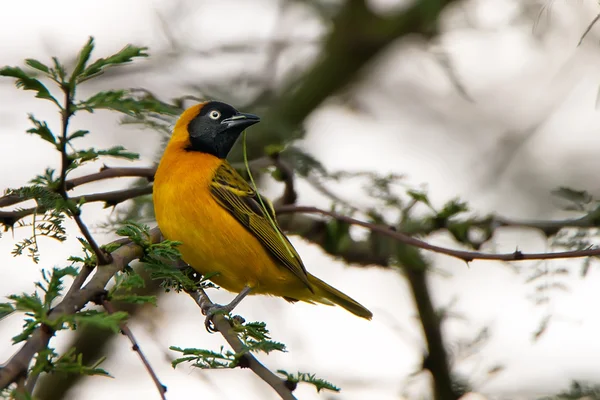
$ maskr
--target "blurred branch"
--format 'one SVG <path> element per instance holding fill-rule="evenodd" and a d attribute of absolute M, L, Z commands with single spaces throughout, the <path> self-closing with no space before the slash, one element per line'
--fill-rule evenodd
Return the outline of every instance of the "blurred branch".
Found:
<path fill-rule="evenodd" d="M 598 14 L 591 22 L 586 29 L 582 35 L 579 42 L 578 41 L 578 46 L 581 45 L 581 44 L 585 38 L 589 33 L 593 27 L 600 19 L 600 14 Z"/>
<path fill-rule="evenodd" d="M 277 169 L 278 179 L 284 182 L 284 191 L 281 197 L 274 202 L 274 206 L 294 204 L 297 199 L 297 193 L 295 189 L 294 180 L 294 171 L 292 167 L 285 161 L 281 159 L 279 153 L 277 153 L 271 156 L 273 164 Z"/>
<path fill-rule="evenodd" d="M 232 327 L 230 321 L 221 314 L 215 314 L 212 320 L 217 330 L 229 344 L 236 353 L 242 354 L 243 361 L 240 360 L 240 366 L 249 368 L 261 379 L 273 388 L 283 400 L 296 400 L 296 398 L 286 385 L 286 381 L 277 376 L 258 361 L 246 348 Z M 205 307 L 214 305 L 202 288 L 197 291 L 189 294 L 203 311 Z"/>
<path fill-rule="evenodd" d="M 111 253 L 112 262 L 97 269 L 94 275 L 84 287 L 80 290 L 68 292 L 60 303 L 49 312 L 47 317 L 49 321 L 54 322 L 60 320 L 62 316 L 73 314 L 82 309 L 91 300 L 103 292 L 105 287 L 114 274 L 126 267 L 130 262 L 143 256 L 143 248 L 129 241 Z M 50 340 L 54 335 L 54 331 L 43 323 L 31 335 L 20 349 L 8 360 L 0 370 L 0 388 L 5 388 L 26 373 L 30 363 L 35 354 L 46 348 Z M 159 241 L 161 235 L 157 227 L 150 231 L 150 242 L 155 243 Z M 122 244 L 124 240 L 118 240 L 117 243 Z"/>
<path fill-rule="evenodd" d="M 120 324 L 122 333 L 126 335 L 130 341 L 132 345 L 132 350 L 137 352 L 148 373 L 152 379 L 160 395 L 161 399 L 166 400 L 165 394 L 167 390 L 166 386 L 161 383 L 158 377 L 141 349 L 132 332 L 128 325 L 124 322 Z M 109 314 L 115 314 L 115 309 L 111 302 L 103 298 L 102 304 L 103 306 Z"/>
<path fill-rule="evenodd" d="M 422 326 L 428 350 L 423 361 L 423 369 L 428 369 L 433 377 L 435 400 L 456 400 L 461 396 L 455 391 L 450 372 L 447 354 L 444 344 L 440 324 L 441 317 L 434 308 L 427 282 L 427 266 L 421 255 L 417 249 L 403 244 L 398 246 L 396 253 L 398 261 L 401 265 L 410 287 Z"/>
<path fill-rule="evenodd" d="M 107 352 L 107 348 L 116 334 L 111 330 L 98 329 L 97 327 L 82 325 L 76 330 L 73 337 L 64 348 L 74 348 L 76 353 L 82 354 L 82 362 L 86 365 L 95 363 L 98 360 Z M 40 381 L 36 386 L 35 399 L 48 400 L 66 398 L 68 392 L 82 380 L 86 376 L 78 374 L 52 373 L 54 374 L 46 374 L 40 377 Z M 134 265 L 133 267 L 137 274 L 143 277 L 145 282 L 143 287 L 136 290 L 134 294 L 145 296 L 163 293 L 159 280 L 151 279 L 144 269 Z M 120 302 L 115 304 L 118 308 L 118 310 L 127 312 L 129 320 L 133 319 L 135 315 L 141 312 L 147 305 Z M 77 278 L 82 277 L 82 271 Z M 75 283 L 69 289 L 73 290 Z M 80 284 L 77 289 L 81 288 Z"/>
<path fill-rule="evenodd" d="M 305 213 L 325 215 L 352 225 L 357 225 L 391 238 L 408 245 L 437 253 L 443 254 L 469 262 L 476 260 L 519 261 L 524 260 L 543 260 L 563 258 L 574 258 L 596 256 L 600 256 L 600 248 L 593 248 L 581 250 L 547 253 L 524 253 L 518 250 L 512 253 L 498 254 L 491 254 L 472 251 L 466 251 L 456 250 L 439 246 L 433 245 L 400 232 L 395 231 L 393 228 L 383 225 L 361 221 L 350 217 L 333 212 L 319 209 L 315 207 L 299 206 L 283 206 L 276 209 L 277 214 L 296 213 Z"/>
<path fill-rule="evenodd" d="M 347 0 L 333 20 L 331 33 L 326 40 L 319 60 L 302 78 L 291 83 L 279 92 L 286 94 L 272 103 L 263 118 L 271 123 L 257 126 L 253 134 L 254 140 L 248 144 L 248 154 L 252 158 L 263 153 L 262 143 L 283 143 L 296 130 L 311 112 L 317 108 L 330 96 L 341 91 L 354 81 L 365 66 L 390 44 L 399 38 L 412 34 L 434 35 L 437 30 L 437 21 L 442 10 L 449 4 L 458 0 L 426 0 L 416 1 L 409 7 L 392 16 L 381 16 L 372 12 L 364 0 Z M 237 160 L 241 159 L 241 148 L 233 148 L 231 158 Z"/>

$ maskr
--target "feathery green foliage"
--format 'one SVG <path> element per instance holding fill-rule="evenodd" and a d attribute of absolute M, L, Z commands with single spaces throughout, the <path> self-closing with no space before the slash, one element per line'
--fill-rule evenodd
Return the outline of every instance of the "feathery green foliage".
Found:
<path fill-rule="evenodd" d="M 284 370 L 278 370 L 277 372 L 285 377 L 287 383 L 289 387 L 295 388 L 298 382 L 302 382 L 307 383 L 313 385 L 318 393 L 322 390 L 328 390 L 336 392 L 340 392 L 341 389 L 333 384 L 325 380 L 316 377 L 315 374 L 306 373 L 302 372 L 298 372 L 294 374 L 289 373 Z"/>

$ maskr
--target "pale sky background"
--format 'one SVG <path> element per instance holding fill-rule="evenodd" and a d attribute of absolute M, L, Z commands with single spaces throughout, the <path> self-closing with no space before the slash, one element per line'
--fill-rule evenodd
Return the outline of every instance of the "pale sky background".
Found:
<path fill-rule="evenodd" d="M 460 195 L 479 215 L 494 211 L 506 217 L 547 219 L 563 217 L 549 191 L 561 185 L 580 187 L 600 196 L 596 173 L 600 165 L 600 113 L 596 106 L 600 82 L 599 31 L 595 28 L 580 47 L 576 46 L 587 25 L 600 10 L 596 0 L 553 0 L 539 18 L 519 19 L 519 1 L 478 0 L 453 9 L 442 23 L 450 31 L 428 47 L 414 40 L 399 43 L 379 61 L 351 97 L 355 112 L 338 102 L 328 102 L 306 120 L 307 135 L 301 144 L 330 168 L 402 173 L 413 186 L 425 183 L 436 206 Z M 32 57 L 44 61 L 55 55 L 69 61 L 91 34 L 96 38 L 95 57 L 105 56 L 132 42 L 161 57 L 153 69 L 104 82 L 105 88 L 145 87 L 167 97 L 182 95 L 191 84 L 216 80 L 231 72 L 250 77 L 261 72 L 261 54 L 202 56 L 219 45 L 267 41 L 274 33 L 304 43 L 281 59 L 277 79 L 317 55 L 314 45 L 325 29 L 300 6 L 280 21 L 275 1 L 178 2 L 137 0 L 107 1 L 100 4 L 75 1 L 25 1 L 4 3 L 0 21 L 0 65 L 22 65 L 22 59 Z M 600 323 L 594 306 L 599 300 L 600 275 L 595 267 L 584 280 L 579 277 L 580 261 L 504 265 L 488 262 L 472 262 L 469 268 L 454 259 L 427 254 L 436 267 L 452 274 L 451 278 L 435 275 L 431 281 L 437 306 L 448 306 L 461 317 L 443 325 L 449 350 L 456 351 L 458 339 L 470 338 L 487 325 L 492 336 L 474 356 L 457 362 L 457 371 L 469 376 L 476 390 L 493 399 L 527 399 L 566 388 L 571 379 L 594 380 L 600 367 Z M 277 298 L 251 297 L 236 310 L 248 320 L 266 321 L 274 339 L 287 344 L 289 353 L 258 356 L 271 370 L 309 371 L 342 387 L 341 394 L 317 393 L 309 385 L 300 385 L 295 394 L 301 399 L 375 399 L 422 398 L 426 384 L 423 375 L 408 377 L 419 369 L 424 346 L 410 295 L 402 277 L 390 269 L 349 267 L 324 255 L 320 248 L 293 237 L 293 241 L 310 271 L 352 296 L 374 312 L 373 322 L 363 321 L 338 308 L 287 303 Z M 202 398 L 207 400 L 237 398 L 242 390 L 247 399 L 277 398 L 274 392 L 247 370 L 202 371 L 182 365 L 173 371 L 166 357 L 169 345 L 218 349 L 224 342 L 220 335 L 206 334 L 198 308 L 185 294 L 162 296 L 158 308 L 147 309 L 153 318 L 136 318 L 129 324 L 168 391 L 168 399 Z M 32 93 L 16 90 L 9 79 L 0 80 L 0 138 L 2 145 L 0 189 L 20 186 L 48 166 L 58 166 L 58 155 L 48 151 L 48 144 L 24 133 L 29 127 L 27 112 L 57 127 L 59 117 L 49 102 L 34 99 Z M 116 379 L 88 378 L 71 393 L 71 399 L 147 399 L 158 398 L 155 387 L 125 337 L 117 337 L 105 366 Z M 66 243 L 42 242 L 40 267 L 25 257 L 13 258 L 10 253 L 21 232 L 0 238 L 0 296 L 32 290 L 41 266 L 65 265 L 66 257 L 79 249 L 74 236 Z M 93 128 L 86 144 L 102 147 L 119 143 L 141 154 L 141 160 L 127 165 L 150 166 L 159 147 L 159 134 L 120 126 L 116 115 L 101 112 L 76 118 L 72 129 Z M 536 285 L 523 283 L 534 268 L 568 267 L 574 273 L 557 279 L 569 285 L 569 292 L 554 292 L 549 303 L 538 307 L 531 299 Z M 537 232 L 505 230 L 484 251 L 540 251 L 551 250 Z M 0 363 L 17 349 L 6 345 L 20 330 L 22 319 L 15 315 L 0 323 Z M 432 54 L 447 52 L 473 103 L 461 98 Z M 300 180 L 298 204 L 327 206 L 327 202 Z M 106 221 L 107 211 L 96 205 L 84 206 L 84 219 L 92 225 Z M 127 187 L 126 179 L 86 185 L 76 194 Z M 337 184 L 335 192 L 362 205 L 369 200 L 356 195 L 357 185 Z M 166 20 L 170 36 L 195 56 L 173 56 L 163 24 Z M 536 343 L 531 339 L 541 320 L 550 313 L 553 317 L 546 333 Z M 371 3 L 381 13 L 398 6 L 393 0 L 379 0 Z M 233 295 L 221 291 L 210 296 L 217 302 L 228 302 Z M 448 238 L 439 235 L 428 240 L 452 246 Z M 272 183 L 266 193 L 276 197 L 281 188 Z M 487 371 L 497 364 L 505 369 L 490 377 Z M 107 243 L 112 236 L 97 234 L 98 242 Z M 52 343 L 66 343 L 63 332 Z M 107 166 L 123 163 L 107 159 Z M 96 171 L 98 164 L 84 170 Z"/>

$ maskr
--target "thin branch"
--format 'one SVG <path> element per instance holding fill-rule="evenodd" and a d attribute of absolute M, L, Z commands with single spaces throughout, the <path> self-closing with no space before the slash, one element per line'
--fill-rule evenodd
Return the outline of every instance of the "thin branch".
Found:
<path fill-rule="evenodd" d="M 114 274 L 126 267 L 130 262 L 143 256 L 143 249 L 130 241 L 111 253 L 112 263 L 96 269 L 92 278 L 81 290 L 68 292 L 60 303 L 47 314 L 50 322 L 56 321 L 66 315 L 71 315 L 82 309 L 91 300 L 103 292 L 105 287 Z M 30 363 L 35 354 L 46 348 L 54 333 L 47 325 L 42 325 L 36 329 L 25 343 L 0 369 L 0 388 L 5 388 L 15 381 L 27 371 Z M 150 231 L 150 242 L 155 243 L 160 240 L 160 232 L 157 227 Z M 123 243 L 120 239 L 117 243 Z"/>
<path fill-rule="evenodd" d="M 433 245 L 405 234 L 398 232 L 387 226 L 362 221 L 343 215 L 313 207 L 303 206 L 292 206 L 291 205 L 278 207 L 275 211 L 279 214 L 294 213 L 305 213 L 326 215 L 340 221 L 355 225 L 361 226 L 375 232 L 389 237 L 406 244 L 419 248 L 437 253 L 443 254 L 460 259 L 466 262 L 470 262 L 474 260 L 518 261 L 527 260 L 542 260 L 566 258 L 574 258 L 596 256 L 600 256 L 600 248 L 592 248 L 584 250 L 579 250 L 549 253 L 524 253 L 518 250 L 512 253 L 498 254 L 492 254 L 470 251 L 466 251 L 456 250 L 439 246 Z"/>
<path fill-rule="evenodd" d="M 273 164 L 279 172 L 280 176 L 279 178 L 283 181 L 285 186 L 284 191 L 282 195 L 278 200 L 274 202 L 274 205 L 287 205 L 294 204 L 298 198 L 297 193 L 295 189 L 294 178 L 294 170 L 288 163 L 281 159 L 280 155 L 276 153 L 270 157 Z"/>
<path fill-rule="evenodd" d="M 600 14 L 598 14 L 592 21 L 588 26 L 582 35 L 579 42 L 578 41 L 578 46 L 580 46 L 585 38 L 589 33 L 593 27 L 600 19 Z"/>
<path fill-rule="evenodd" d="M 61 110 L 62 118 L 62 133 L 60 139 L 61 165 L 61 171 L 59 183 L 59 195 L 63 198 L 71 216 L 75 221 L 79 229 L 90 247 L 96 256 L 97 264 L 104 265 L 108 264 L 112 261 L 109 255 L 101 249 L 91 234 L 81 218 L 81 212 L 79 208 L 70 201 L 68 193 L 66 178 L 71 161 L 69 158 L 67 150 L 68 136 L 68 127 L 70 119 L 73 115 L 72 106 L 73 108 L 72 90 L 70 84 L 64 82 L 60 85 L 65 95 L 64 106 Z"/>
<path fill-rule="evenodd" d="M 120 324 L 121 331 L 129 338 L 132 345 L 132 349 L 137 352 L 147 371 L 151 377 L 161 397 L 161 399 L 166 400 L 165 394 L 167 390 L 166 386 L 161 383 L 152 367 L 142 351 L 131 330 L 125 322 Z M 104 299 L 102 303 L 103 306 L 109 314 L 113 314 L 115 310 L 112 304 L 108 300 Z"/>
<path fill-rule="evenodd" d="M 66 180 L 66 186 L 67 190 L 71 190 L 76 187 L 84 184 L 112 178 L 129 177 L 140 177 L 147 178 L 149 182 L 153 181 L 156 168 L 137 167 L 111 167 L 103 166 L 99 172 L 82 176 L 80 177 Z M 13 195 L 0 196 L 0 208 L 17 204 L 25 201 L 17 195 Z"/>
<path fill-rule="evenodd" d="M 213 318 L 213 323 L 218 331 L 229 344 L 236 353 L 244 353 L 244 357 L 248 367 L 261 379 L 273 388 L 283 400 L 296 400 L 296 398 L 288 388 L 285 381 L 272 372 L 256 359 L 245 347 L 233 329 L 229 321 L 221 314 L 216 314 Z M 200 289 L 197 292 L 189 293 L 201 309 L 204 307 L 213 305 L 204 290 Z"/>
<path fill-rule="evenodd" d="M 145 195 L 152 194 L 152 185 L 147 186 L 126 189 L 78 196 L 70 197 L 70 201 L 77 203 L 82 202 L 88 203 L 97 202 L 103 202 L 110 206 L 115 206 L 122 202 Z M 11 225 L 20 219 L 35 213 L 42 213 L 47 210 L 42 207 L 33 207 L 25 209 L 20 209 L 9 211 L 0 211 L 0 223 L 7 225 Z"/>
<path fill-rule="evenodd" d="M 66 181 L 67 190 L 71 190 L 75 187 L 92 182 L 98 181 L 111 178 L 130 177 L 139 177 L 146 178 L 149 182 L 153 181 L 156 168 L 150 167 L 113 167 L 103 166 L 99 172 L 72 179 Z"/>

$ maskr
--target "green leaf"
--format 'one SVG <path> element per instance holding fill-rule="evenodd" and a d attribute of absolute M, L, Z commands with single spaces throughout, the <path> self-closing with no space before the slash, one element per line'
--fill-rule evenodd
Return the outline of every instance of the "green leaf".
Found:
<path fill-rule="evenodd" d="M 93 148 L 75 151 L 67 156 L 69 161 L 68 172 L 73 170 L 90 161 L 95 161 L 100 157 L 105 156 L 130 160 L 134 160 L 139 159 L 139 154 L 127 151 L 121 146 L 116 146 L 111 148 L 99 150 Z"/>
<path fill-rule="evenodd" d="M 45 284 L 41 282 L 36 282 L 35 286 L 36 286 L 45 292 L 44 305 L 47 309 L 50 309 L 53 300 L 60 296 L 63 288 L 62 279 L 66 276 L 70 276 L 75 277 L 78 273 L 78 269 L 72 266 L 61 268 L 54 267 L 49 278 L 46 270 L 42 270 L 42 274 Z"/>
<path fill-rule="evenodd" d="M 144 114 L 153 112 L 155 113 L 172 115 L 176 114 L 178 110 L 167 104 L 159 101 L 152 97 L 147 96 L 140 98 L 132 96 L 130 92 L 125 90 L 108 91 L 99 92 L 87 99 L 76 104 L 76 109 L 87 111 L 92 113 L 96 110 L 102 109 L 106 109 L 120 112 L 129 116 L 139 118 Z"/>
<path fill-rule="evenodd" d="M 41 373 L 63 373 L 89 376 L 93 375 L 110 376 L 108 372 L 98 367 L 105 359 L 105 356 L 90 366 L 83 365 L 83 355 L 77 352 L 73 347 L 60 357 L 53 348 L 47 348 L 38 352 L 35 363 L 31 371 L 31 375 L 38 375 Z"/>
<path fill-rule="evenodd" d="M 157 305 L 157 300 L 156 296 L 146 295 L 148 296 L 131 294 L 132 295 L 117 295 L 119 294 L 111 296 L 111 300 L 125 302 L 135 304 L 147 304 L 149 303 L 155 306 Z"/>
<path fill-rule="evenodd" d="M 54 68 L 49 70 L 51 73 L 56 82 L 63 84 L 65 83 L 66 72 L 64 66 L 59 62 L 58 58 L 54 57 L 52 57 Z"/>
<path fill-rule="evenodd" d="M 101 329 L 108 329 L 117 334 L 120 330 L 120 324 L 126 320 L 128 315 L 125 311 L 120 311 L 110 314 L 93 310 L 77 312 L 73 317 L 73 321 L 77 323 L 77 324 L 88 325 Z"/>
<path fill-rule="evenodd" d="M 237 364 L 237 359 L 231 351 L 224 351 L 224 347 L 221 347 L 220 352 L 216 352 L 204 349 L 188 348 L 183 349 L 171 345 L 170 350 L 182 353 L 186 357 L 178 358 L 172 361 L 172 367 L 174 368 L 178 365 L 184 362 L 193 362 L 194 367 L 205 369 L 211 369 L 234 368 Z"/>
<path fill-rule="evenodd" d="M 25 62 L 30 67 L 47 74 L 51 73 L 49 67 L 37 60 L 33 59 L 26 59 Z"/>
<path fill-rule="evenodd" d="M 1 320 L 16 311 L 17 310 L 13 307 L 12 303 L 0 303 L 0 320 Z"/>
<path fill-rule="evenodd" d="M 268 354 L 273 351 L 286 352 L 286 348 L 285 344 L 279 342 L 268 340 L 262 340 L 260 341 L 249 341 L 244 347 L 244 351 L 259 352 L 263 352 Z"/>
<path fill-rule="evenodd" d="M 417 202 L 423 203 L 431 208 L 431 204 L 426 193 L 413 190 L 408 190 L 407 193 L 411 198 Z"/>
<path fill-rule="evenodd" d="M 87 42 L 81 50 L 77 59 L 77 63 L 71 75 L 70 81 L 71 89 L 73 89 L 76 83 L 78 78 L 82 73 L 88 62 L 91 54 L 94 48 L 94 41 L 93 37 L 89 37 Z"/>
<path fill-rule="evenodd" d="M 129 44 L 118 52 L 106 58 L 100 58 L 86 68 L 80 75 L 77 82 L 81 82 L 102 73 L 106 68 L 130 62 L 137 57 L 146 57 L 149 55 L 145 52 L 148 48 L 144 47 L 137 47 Z"/>
<path fill-rule="evenodd" d="M 0 76 L 12 77 L 17 79 L 16 86 L 24 90 L 31 90 L 36 92 L 36 98 L 46 99 L 51 101 L 60 107 L 60 105 L 56 99 L 52 96 L 46 86 L 36 79 L 31 77 L 27 74 L 19 67 L 5 67 L 0 70 Z"/>
<path fill-rule="evenodd" d="M 311 384 L 316 388 L 317 392 L 320 392 L 322 390 L 329 390 L 339 392 L 341 389 L 333 384 L 325 380 L 318 378 L 313 374 L 301 372 L 297 372 L 296 374 L 291 374 L 283 370 L 277 370 L 277 373 L 284 375 L 287 381 L 291 383 L 305 382 Z"/>
<path fill-rule="evenodd" d="M 67 139 L 69 141 L 73 139 L 80 138 L 85 136 L 90 133 L 89 132 L 88 130 L 77 130 L 77 131 L 68 136 Z"/>
<path fill-rule="evenodd" d="M 28 133 L 37 135 L 44 140 L 54 145 L 58 150 L 56 139 L 52 132 L 45 121 L 40 121 L 35 118 L 32 113 L 28 115 L 29 120 L 33 123 L 34 127 L 27 130 Z"/>
<path fill-rule="evenodd" d="M 463 202 L 458 199 L 453 199 L 445 204 L 442 210 L 438 213 L 437 217 L 443 219 L 448 219 L 461 213 L 468 211 L 468 207 L 466 202 Z"/>

